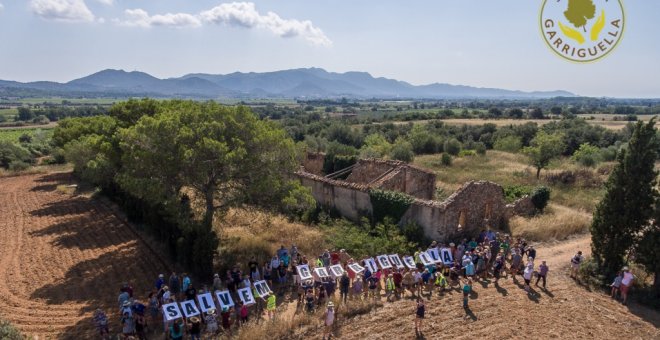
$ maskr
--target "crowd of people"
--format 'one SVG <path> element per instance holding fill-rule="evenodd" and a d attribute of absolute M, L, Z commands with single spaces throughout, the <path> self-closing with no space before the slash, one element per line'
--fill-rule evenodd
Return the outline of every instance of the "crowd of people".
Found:
<path fill-rule="evenodd" d="M 122 284 L 117 302 L 117 311 L 123 335 L 127 339 L 146 339 L 149 335 L 162 330 L 169 339 L 182 339 L 185 335 L 192 339 L 200 339 L 202 335 L 235 334 L 236 330 L 253 318 L 259 322 L 277 317 L 277 297 L 297 300 L 300 311 L 312 313 L 320 309 L 324 310 L 322 322 L 325 326 L 324 336 L 329 338 L 336 316 L 333 300 L 348 303 L 353 300 L 370 301 L 384 299 L 388 302 L 408 297 L 416 302 L 414 329 L 421 334 L 425 312 L 425 297 L 428 301 L 435 294 L 442 296 L 447 290 L 456 289 L 463 292 L 463 306 L 467 311 L 475 282 L 492 279 L 496 286 L 501 278 L 517 280 L 519 275 L 524 282 L 524 290 L 533 295 L 532 284 L 546 289 L 550 270 L 545 260 L 538 263 L 536 249 L 521 238 L 515 239 L 508 235 L 485 230 L 476 238 L 456 243 L 443 244 L 434 241 L 427 248 L 449 248 L 453 257 L 453 263 L 424 265 L 419 256 L 426 250 L 420 248 L 414 255 L 415 268 L 377 268 L 373 272 L 365 264 L 366 259 L 354 258 L 344 249 L 334 251 L 326 250 L 317 256 L 309 257 L 301 253 L 295 245 L 288 248 L 282 245 L 269 260 L 260 263 L 255 256 L 244 266 L 237 264 L 222 274 L 215 274 L 209 285 L 196 285 L 188 274 L 171 273 L 168 278 L 162 274 L 156 279 L 152 291 L 144 301 L 133 296 L 133 289 L 129 283 Z M 170 302 L 190 300 L 197 301 L 197 295 L 216 291 L 229 291 L 237 305 L 230 308 L 225 307 L 218 311 L 212 308 L 198 316 L 167 321 L 160 308 Z M 296 266 L 304 264 L 312 268 L 325 267 L 340 264 L 345 269 L 341 276 L 322 278 L 315 274 L 311 280 L 302 280 Z M 108 316 L 100 309 L 94 313 L 94 321 L 100 334 L 104 336 L 108 335 Z M 240 288 L 249 288 L 253 290 L 256 304 L 244 305 L 237 294 Z M 272 289 L 272 293 L 259 298 L 253 283 L 264 279 Z M 349 267 L 353 263 L 359 263 L 364 270 L 356 273 Z"/>

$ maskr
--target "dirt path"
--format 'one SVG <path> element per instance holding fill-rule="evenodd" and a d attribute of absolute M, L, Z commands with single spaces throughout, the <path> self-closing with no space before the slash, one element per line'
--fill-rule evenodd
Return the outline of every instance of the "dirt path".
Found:
<path fill-rule="evenodd" d="M 616 334 L 625 339 L 660 339 L 660 317 L 657 312 L 632 304 L 628 308 L 597 292 L 589 292 L 569 278 L 567 263 L 577 250 L 589 253 L 589 236 L 583 236 L 566 242 L 538 246 L 539 255 L 537 263 L 545 259 L 550 267 L 547 292 L 533 286 L 536 295 L 528 297 L 522 288 L 522 278 L 516 283 L 511 279 L 501 279 L 499 289 L 492 284 L 475 284 L 470 306 L 472 314 L 467 315 L 462 307 L 462 293 L 456 290 L 439 297 L 435 295 L 426 303 L 427 315 L 422 339 L 510 339 L 526 338 L 587 339 L 614 339 Z M 368 338 L 373 339 L 415 339 L 413 316 L 415 304 L 412 300 L 405 299 L 394 303 L 386 303 L 384 307 L 370 314 L 350 320 L 337 331 L 338 337 L 344 339 Z"/>
<path fill-rule="evenodd" d="M 56 190 L 57 185 L 70 182 L 69 174 L 50 174 L 0 178 L 0 277 L 0 316 L 16 325 L 20 330 L 39 339 L 92 339 L 95 335 L 90 315 L 96 307 L 102 307 L 111 318 L 111 331 L 119 331 L 116 302 L 119 287 L 123 281 L 132 282 L 137 297 L 141 299 L 164 266 L 145 244 L 137 239 L 132 230 L 117 217 L 109 206 L 97 200 L 60 193 Z"/>

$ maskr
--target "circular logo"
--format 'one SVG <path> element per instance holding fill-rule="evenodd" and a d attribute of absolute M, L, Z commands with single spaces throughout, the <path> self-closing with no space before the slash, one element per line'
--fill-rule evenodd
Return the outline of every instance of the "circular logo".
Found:
<path fill-rule="evenodd" d="M 555 53 L 564 58 L 576 62 L 589 62 L 597 60 L 609 54 L 616 46 L 622 38 L 625 24 L 625 14 L 621 0 L 544 0 L 541 10 L 540 19 L 541 29 L 545 40 L 548 45 Z"/>

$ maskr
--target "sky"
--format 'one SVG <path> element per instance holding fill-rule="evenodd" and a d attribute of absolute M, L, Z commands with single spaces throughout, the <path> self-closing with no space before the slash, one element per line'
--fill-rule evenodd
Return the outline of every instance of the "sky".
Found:
<path fill-rule="evenodd" d="M 624 1 L 627 19 L 624 36 L 616 49 L 602 60 L 587 64 L 572 63 L 555 55 L 544 42 L 539 26 L 540 0 L 420 0 L 416 1 L 294 0 L 270 0 L 247 2 L 226 2 L 211 0 L 0 0 L 0 79 L 23 81 L 46 80 L 64 82 L 108 68 L 143 71 L 160 78 L 177 77 L 189 73 L 261 72 L 295 68 L 318 67 L 335 72 L 364 71 L 376 76 L 406 81 L 416 85 L 434 82 L 530 91 L 539 90 L 565 90 L 585 96 L 660 98 L 660 22 L 656 16 L 660 11 L 660 1 Z"/>

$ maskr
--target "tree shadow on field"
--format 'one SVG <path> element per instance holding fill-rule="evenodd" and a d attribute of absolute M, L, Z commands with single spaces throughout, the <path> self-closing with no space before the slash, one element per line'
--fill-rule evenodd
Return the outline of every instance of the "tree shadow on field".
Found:
<path fill-rule="evenodd" d="M 63 172 L 59 173 L 53 173 L 44 175 L 35 180 L 35 182 L 41 183 L 48 182 L 61 182 L 57 184 L 70 184 L 74 182 L 74 180 L 73 176 L 71 172 Z"/>
<path fill-rule="evenodd" d="M 48 192 L 55 191 L 57 187 L 60 184 L 41 184 L 43 185 L 38 185 L 30 189 L 31 192 Z"/>
<path fill-rule="evenodd" d="M 82 197 L 72 197 L 67 199 L 45 204 L 42 208 L 36 209 L 30 212 L 31 215 L 37 217 L 57 217 L 62 216 L 83 214 L 92 210 L 92 207 L 89 203 L 90 199 Z"/>
<path fill-rule="evenodd" d="M 92 209 L 90 205 L 89 213 L 87 213 L 67 219 L 59 223 L 53 224 L 46 227 L 29 232 L 29 235 L 33 237 L 55 237 L 50 243 L 55 247 L 71 249 L 76 248 L 84 250 L 110 247 L 136 241 L 136 237 L 126 226 L 111 213 L 107 211 Z"/>
<path fill-rule="evenodd" d="M 152 261 L 152 254 L 148 254 L 148 249 L 134 244 L 125 244 L 117 247 L 113 250 L 95 258 L 79 262 L 66 271 L 64 278 L 53 283 L 44 285 L 33 292 L 30 298 L 54 305 L 69 304 L 85 304 L 79 311 L 79 316 L 84 317 L 80 321 L 66 329 L 61 338 L 68 339 L 91 339 L 95 337 L 95 330 L 91 319 L 93 311 L 97 308 L 103 309 L 109 317 L 111 334 L 120 332 L 117 299 L 122 282 L 128 282 L 134 287 L 134 297 L 146 304 L 148 294 L 152 289 L 151 285 L 159 273 L 164 272 L 165 268 L 160 267 L 158 261 Z"/>

